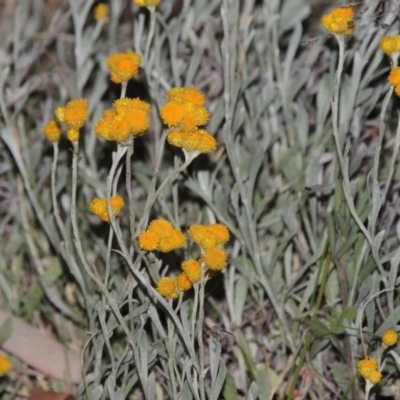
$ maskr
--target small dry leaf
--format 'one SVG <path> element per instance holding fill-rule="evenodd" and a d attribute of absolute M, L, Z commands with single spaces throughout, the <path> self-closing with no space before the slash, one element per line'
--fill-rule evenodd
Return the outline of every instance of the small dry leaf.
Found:
<path fill-rule="evenodd" d="M 63 393 L 51 392 L 47 392 L 40 389 L 33 389 L 30 393 L 28 400 L 75 400 L 75 399 L 72 395 Z"/>

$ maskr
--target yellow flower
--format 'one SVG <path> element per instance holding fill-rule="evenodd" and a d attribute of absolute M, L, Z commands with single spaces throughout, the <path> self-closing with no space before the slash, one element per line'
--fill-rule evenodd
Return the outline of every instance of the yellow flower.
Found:
<path fill-rule="evenodd" d="M 4 376 L 5 375 L 12 369 L 12 365 L 10 361 L 5 355 L 1 354 L 0 355 L 0 377 Z"/>
<path fill-rule="evenodd" d="M 368 357 L 357 362 L 357 369 L 361 376 L 365 378 L 365 379 L 369 379 L 370 375 L 372 371 L 377 370 L 378 365 L 376 359 Z"/>
<path fill-rule="evenodd" d="M 99 21 L 107 22 L 108 20 L 108 14 L 109 12 L 107 4 L 101 3 L 97 5 L 94 10 L 94 15 L 96 20 Z"/>
<path fill-rule="evenodd" d="M 217 146 L 216 139 L 206 131 L 202 129 L 198 129 L 191 133 L 187 133 L 177 130 L 172 131 L 168 134 L 167 139 L 170 144 L 178 147 L 182 148 L 188 152 L 193 152 L 197 151 L 204 154 L 209 153 L 215 150 Z"/>
<path fill-rule="evenodd" d="M 184 118 L 185 114 L 185 109 L 184 105 L 175 101 L 171 101 L 169 102 L 168 102 L 161 108 L 160 115 L 164 123 L 169 126 L 177 126 L 182 119 Z"/>
<path fill-rule="evenodd" d="M 159 4 L 161 0 L 133 0 L 133 1 L 137 6 L 142 7 L 155 7 Z"/>
<path fill-rule="evenodd" d="M 353 34 L 354 28 L 353 20 L 354 18 L 354 12 L 352 8 L 348 6 L 342 6 L 332 10 L 330 13 L 324 15 L 321 20 L 321 23 L 326 30 L 332 33 L 347 35 Z"/>
<path fill-rule="evenodd" d="M 163 277 L 158 281 L 157 286 L 157 291 L 161 296 L 166 297 L 173 299 L 178 297 L 178 291 L 177 293 L 176 283 L 175 279 L 168 277 Z"/>
<path fill-rule="evenodd" d="M 212 248 L 225 243 L 229 240 L 229 231 L 224 225 L 220 224 L 213 224 L 208 226 L 202 225 L 194 225 L 190 226 L 189 231 L 189 235 L 195 243 L 202 247 L 204 250 Z"/>
<path fill-rule="evenodd" d="M 111 71 L 111 81 L 117 83 L 126 82 L 138 73 L 141 60 L 140 55 L 128 51 L 125 53 L 117 53 L 112 55 L 107 58 L 107 66 Z"/>
<path fill-rule="evenodd" d="M 209 225 L 209 229 L 212 233 L 217 239 L 217 244 L 225 244 L 229 239 L 229 231 L 225 225 L 217 223 L 218 224 L 213 224 Z"/>
<path fill-rule="evenodd" d="M 380 47 L 383 52 L 388 55 L 390 55 L 396 52 L 400 52 L 400 35 L 396 35 L 394 36 L 385 36 L 381 39 L 380 43 Z"/>
<path fill-rule="evenodd" d="M 176 87 L 171 89 L 167 92 L 167 96 L 170 101 L 174 100 L 179 103 L 183 104 L 188 102 L 200 106 L 204 105 L 205 101 L 203 93 L 193 87 L 186 88 L 182 87 Z"/>
<path fill-rule="evenodd" d="M 382 338 L 382 343 L 387 346 L 389 347 L 394 345 L 397 344 L 397 343 L 399 339 L 398 333 L 394 330 L 386 330 L 383 335 Z"/>
<path fill-rule="evenodd" d="M 139 235 L 138 240 L 139 246 L 142 250 L 149 251 L 153 251 L 157 249 L 158 247 L 159 240 L 157 235 L 155 232 L 151 231 L 147 231 L 143 232 Z"/>
<path fill-rule="evenodd" d="M 157 233 L 158 234 L 160 234 L 165 231 L 169 231 L 173 229 L 174 229 L 173 225 L 168 221 L 164 219 L 154 219 L 149 225 L 148 229 Z"/>
<path fill-rule="evenodd" d="M 193 103 L 184 103 L 185 114 L 182 120 L 178 123 L 177 127 L 181 130 L 186 132 L 190 132 L 194 131 L 198 127 L 204 125 L 208 122 L 209 118 L 209 114 L 207 110 L 203 107 L 197 105 Z"/>
<path fill-rule="evenodd" d="M 185 273 L 181 273 L 177 278 L 176 281 L 177 289 L 180 291 L 184 291 L 188 290 L 192 287 L 192 283 L 191 281 Z"/>
<path fill-rule="evenodd" d="M 89 211 L 101 218 L 103 221 L 108 222 L 110 221 L 110 217 L 108 211 L 107 198 L 94 198 L 89 205 Z M 117 195 L 111 197 L 111 208 L 114 215 L 118 215 L 124 205 L 124 201 L 122 197 Z"/>
<path fill-rule="evenodd" d="M 188 133 L 195 131 L 198 127 L 206 124 L 209 119 L 209 115 L 204 106 L 204 97 L 201 92 L 194 88 L 174 87 L 167 92 L 168 102 L 164 104 L 160 111 L 160 115 L 164 123 L 169 126 L 175 126 L 181 131 Z"/>
<path fill-rule="evenodd" d="M 149 126 L 149 118 L 148 116 L 151 110 L 150 104 L 144 102 L 137 98 L 133 99 L 128 98 L 124 98 L 115 101 L 113 105 L 114 111 L 115 109 L 116 116 L 129 122 L 130 133 L 134 136 L 138 136 L 143 134 L 147 130 Z"/>
<path fill-rule="evenodd" d="M 197 260 L 193 259 L 188 259 L 183 262 L 181 266 L 184 272 L 192 283 L 196 283 L 200 281 L 201 275 L 201 262 Z"/>
<path fill-rule="evenodd" d="M 169 252 L 182 247 L 186 244 L 185 243 L 186 239 L 184 235 L 181 231 L 177 229 L 174 229 L 166 235 L 160 235 L 159 237 L 159 241 L 158 250 L 162 252 Z"/>
<path fill-rule="evenodd" d="M 55 142 L 59 140 L 61 133 L 61 129 L 57 122 L 55 121 L 49 121 L 43 128 L 43 132 L 47 140 L 51 142 Z"/>
<path fill-rule="evenodd" d="M 202 256 L 202 259 L 207 268 L 214 271 L 218 271 L 221 270 L 226 267 L 227 263 L 227 254 L 223 249 L 217 248 L 212 248 L 207 250 L 206 250 Z"/>
<path fill-rule="evenodd" d="M 121 196 L 117 195 L 115 195 L 110 198 L 111 206 L 111 208 L 114 214 L 117 215 L 119 214 L 123 207 L 125 203 L 124 204 L 124 200 Z"/>
<path fill-rule="evenodd" d="M 380 381 L 382 377 L 382 373 L 379 370 L 375 369 L 377 370 L 372 370 L 368 378 L 367 378 L 372 384 L 376 384 Z"/>
<path fill-rule="evenodd" d="M 88 104 L 86 99 L 76 99 L 68 102 L 65 107 L 58 107 L 55 112 L 56 117 L 60 123 L 64 123 L 70 128 L 77 130 L 81 128 L 86 120 L 88 116 Z"/>
<path fill-rule="evenodd" d="M 182 232 L 178 229 L 174 228 L 172 224 L 168 221 L 163 219 L 156 219 L 151 222 L 148 227 L 147 231 L 140 234 L 139 239 L 139 246 L 144 250 L 150 251 L 157 250 L 164 252 L 169 252 L 176 249 L 183 247 L 185 243 L 186 238 Z M 140 244 L 142 239 L 143 246 Z"/>
<path fill-rule="evenodd" d="M 145 130 L 147 130 L 149 126 L 149 115 L 151 108 L 149 104 L 137 99 L 124 98 L 115 101 L 113 104 L 113 109 L 104 111 L 102 116 L 95 126 L 95 131 L 96 135 L 106 140 L 113 141 L 122 142 L 127 139 L 130 135 L 136 137 L 144 134 Z"/>
<path fill-rule="evenodd" d="M 396 85 L 394 89 L 395 94 L 400 97 L 400 85 Z"/>
<path fill-rule="evenodd" d="M 74 128 L 69 128 L 67 131 L 66 135 L 68 140 L 72 142 L 77 142 L 79 139 L 79 130 Z"/>
<path fill-rule="evenodd" d="M 384 36 L 380 41 L 380 47 L 383 52 L 388 55 L 391 55 L 395 50 L 396 52 L 396 42 L 394 39 L 394 37 L 388 36 Z"/>
<path fill-rule="evenodd" d="M 388 79 L 389 83 L 393 86 L 397 86 L 400 85 L 400 67 L 398 67 L 393 69 L 392 69 L 389 75 Z"/>

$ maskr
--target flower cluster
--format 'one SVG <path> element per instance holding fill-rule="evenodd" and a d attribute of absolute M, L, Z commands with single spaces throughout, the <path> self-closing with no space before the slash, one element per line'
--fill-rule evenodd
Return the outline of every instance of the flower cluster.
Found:
<path fill-rule="evenodd" d="M 122 142 L 132 135 L 134 137 L 143 135 L 149 126 L 149 115 L 151 108 L 149 104 L 138 99 L 123 98 L 114 101 L 112 109 L 104 111 L 102 116 L 95 126 L 95 134 L 106 140 L 113 141 Z"/>
<path fill-rule="evenodd" d="M 164 277 L 159 280 L 157 284 L 157 291 L 161 296 L 166 297 L 173 299 L 178 297 L 180 292 L 186 291 L 190 289 L 194 283 L 199 282 L 201 277 L 201 261 L 193 259 L 189 259 L 182 262 L 181 267 L 183 272 L 179 274 L 176 278 Z"/>
<path fill-rule="evenodd" d="M 193 241 L 202 248 L 202 260 L 207 269 L 214 271 L 219 271 L 226 267 L 227 263 L 227 254 L 225 250 L 219 247 L 224 244 L 229 240 L 229 232 L 225 225 L 219 224 L 206 225 L 194 225 L 189 228 L 189 234 Z"/>
<path fill-rule="evenodd" d="M 370 383 L 374 384 L 378 383 L 381 379 L 382 378 L 382 374 L 378 369 L 378 367 L 377 360 L 373 358 L 368 358 L 368 357 L 357 362 L 357 369 L 361 376 L 365 379 L 370 381 Z"/>
<path fill-rule="evenodd" d="M 172 224 L 168 221 L 163 219 L 156 219 L 149 224 L 148 229 L 140 234 L 138 238 L 139 247 L 146 251 L 151 251 L 158 250 L 162 252 L 168 252 L 183 247 L 185 244 L 186 239 L 183 233 L 178 229 L 174 228 Z"/>
<path fill-rule="evenodd" d="M 161 0 L 133 0 L 133 1 L 137 6 L 142 7 L 155 7 L 159 4 Z"/>
<path fill-rule="evenodd" d="M 168 142 L 173 145 L 181 148 L 188 152 L 210 153 L 216 149 L 216 142 L 213 136 L 203 129 L 199 129 L 199 127 L 206 124 L 209 119 L 209 114 L 204 105 L 205 101 L 202 93 L 194 88 L 174 87 L 167 92 L 168 101 L 161 107 L 160 115 L 164 123 L 170 127 L 177 128 L 170 132 L 167 138 Z"/>
<path fill-rule="evenodd" d="M 58 121 L 67 125 L 68 126 L 67 135 L 68 140 L 72 142 L 77 142 L 79 139 L 79 129 L 82 128 L 88 116 L 88 104 L 86 99 L 76 99 L 68 102 L 65 107 L 59 107 L 55 110 L 55 114 Z"/>
<path fill-rule="evenodd" d="M 119 83 L 126 82 L 134 76 L 138 74 L 139 68 L 141 61 L 140 55 L 128 51 L 125 53 L 117 53 L 112 55 L 107 58 L 107 67 L 111 70 L 111 75 L 110 79 L 115 83 Z"/>
<path fill-rule="evenodd" d="M 90 202 L 89 207 L 89 211 L 101 218 L 104 221 L 109 223 L 110 219 L 107 202 L 107 198 L 95 198 Z M 118 195 L 115 195 L 110 198 L 111 208 L 114 215 L 118 215 L 123 207 L 124 205 L 124 201 L 122 197 Z"/>
<path fill-rule="evenodd" d="M 321 23 L 325 29 L 329 32 L 342 35 L 351 35 L 354 30 L 354 12 L 351 6 L 342 6 L 332 10 L 330 13 L 324 15 L 321 20 Z"/>
<path fill-rule="evenodd" d="M 385 331 L 382 337 L 382 343 L 386 346 L 390 347 L 396 345 L 399 339 L 399 336 L 397 332 L 394 330 L 393 330 L 390 329 Z"/>
<path fill-rule="evenodd" d="M 202 266 L 212 271 L 218 271 L 223 269 L 227 264 L 227 253 L 220 246 L 226 243 L 229 239 L 229 231 L 223 224 L 213 224 L 208 226 L 202 225 L 194 225 L 189 228 L 189 234 L 193 241 L 202 248 L 202 255 L 200 260 L 192 259 L 185 260 L 181 265 L 182 272 L 176 278 L 168 277 L 164 277 L 159 280 L 157 284 L 157 290 L 160 295 L 173 299 L 179 297 L 179 291 L 185 291 L 190 289 L 194 283 L 199 282 L 201 278 Z M 160 250 L 158 251 L 167 252 L 182 247 L 185 243 L 185 237 L 180 230 L 174 228 L 170 222 L 162 219 L 158 219 L 151 222 L 146 230 L 139 235 L 138 239 L 139 247 L 144 250 L 149 251 Z"/>
<path fill-rule="evenodd" d="M 55 142 L 59 140 L 61 133 L 61 129 L 59 125 L 56 121 L 49 121 L 43 128 L 43 132 L 47 140 L 51 142 Z"/>
<path fill-rule="evenodd" d="M 393 36 L 385 36 L 381 39 L 380 43 L 380 47 L 382 51 L 386 54 L 390 56 L 394 53 L 399 53 L 400 51 L 400 35 L 397 35 Z"/>
<path fill-rule="evenodd" d="M 10 361 L 5 355 L 1 354 L 0 355 L 0 377 L 4 376 L 5 375 L 12 369 L 12 365 Z"/>

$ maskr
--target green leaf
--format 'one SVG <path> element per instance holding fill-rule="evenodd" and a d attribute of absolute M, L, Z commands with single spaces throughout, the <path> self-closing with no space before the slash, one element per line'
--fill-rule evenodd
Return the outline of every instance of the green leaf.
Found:
<path fill-rule="evenodd" d="M 311 331 L 316 335 L 319 337 L 322 337 L 331 335 L 331 330 L 321 322 L 317 320 L 316 320 L 312 322 L 311 327 Z"/>
<path fill-rule="evenodd" d="M 235 297 L 234 301 L 235 309 L 235 323 L 239 326 L 241 326 L 242 322 L 242 318 L 244 306 L 246 303 L 247 296 L 248 290 L 248 279 L 243 276 L 240 276 L 237 281 L 236 285 L 235 286 Z"/>
<path fill-rule="evenodd" d="M 228 373 L 226 377 L 223 389 L 223 396 L 225 400 L 239 400 L 238 392 L 237 391 L 233 377 Z"/>
<path fill-rule="evenodd" d="M 0 345 L 9 337 L 12 332 L 13 328 L 12 318 L 7 318 L 0 328 Z"/>
<path fill-rule="evenodd" d="M 219 399 L 219 395 L 223 387 L 226 377 L 226 368 L 225 364 L 221 358 L 219 365 L 218 375 L 217 376 L 213 390 L 213 393 L 214 399 Z"/>
<path fill-rule="evenodd" d="M 270 399 L 270 388 L 268 376 L 264 365 L 262 365 L 257 367 L 257 376 L 256 381 L 258 388 L 258 394 L 260 399 Z"/>

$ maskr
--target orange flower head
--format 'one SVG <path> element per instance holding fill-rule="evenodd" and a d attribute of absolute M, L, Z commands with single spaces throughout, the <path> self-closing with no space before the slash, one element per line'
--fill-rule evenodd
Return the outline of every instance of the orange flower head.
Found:
<path fill-rule="evenodd" d="M 397 68 L 392 69 L 389 75 L 388 79 L 389 83 L 393 86 L 397 86 L 400 85 L 400 67 L 395 67 Z"/>
<path fill-rule="evenodd" d="M 74 128 L 69 128 L 67 131 L 66 135 L 68 140 L 72 142 L 76 142 L 79 141 L 80 133 L 79 135 L 79 130 Z"/>
<path fill-rule="evenodd" d="M 394 91 L 396 95 L 400 97 L 400 85 L 396 85 L 398 86 L 395 86 Z"/>
<path fill-rule="evenodd" d="M 131 135 L 135 137 L 142 135 L 149 126 L 149 115 L 151 108 L 149 104 L 144 102 L 139 99 L 122 98 L 117 100 L 113 104 L 113 109 L 104 111 L 102 116 L 95 126 L 95 131 L 96 135 L 106 140 L 113 141 L 120 143 L 126 140 Z"/>
<path fill-rule="evenodd" d="M 377 360 L 376 359 L 368 357 L 357 362 L 357 369 L 360 374 L 363 378 L 368 379 L 372 371 L 377 370 L 378 366 Z"/>
<path fill-rule="evenodd" d="M 217 243 L 220 244 L 224 244 L 229 240 L 230 234 L 229 236 L 229 231 L 225 225 L 217 223 L 218 224 L 213 224 L 209 226 L 209 229 L 212 234 L 217 238 Z"/>
<path fill-rule="evenodd" d="M 206 124 L 209 120 L 209 114 L 205 107 L 199 106 L 195 104 L 191 103 L 185 103 L 185 116 L 183 120 L 182 124 L 188 124 L 187 129 L 180 128 L 188 132 L 193 131 L 195 127 L 201 126 Z M 193 129 L 189 124 L 194 124 Z"/>
<path fill-rule="evenodd" d="M 389 329 L 385 331 L 382 337 L 382 343 L 386 346 L 391 347 L 389 346 L 393 346 L 398 343 L 399 337 L 397 331 Z"/>
<path fill-rule="evenodd" d="M 129 110 L 135 110 L 144 112 L 145 114 L 149 114 L 151 110 L 151 106 L 147 103 L 143 101 L 138 98 L 124 98 L 115 100 L 113 104 L 113 108 L 117 114 L 123 117 L 129 116 Z"/>
<path fill-rule="evenodd" d="M 112 55 L 107 58 L 107 66 L 111 72 L 111 81 L 118 84 L 119 83 L 126 82 L 134 76 L 138 74 L 139 68 L 141 61 L 140 55 L 128 51 L 125 53 L 117 53 Z"/>
<path fill-rule="evenodd" d="M 160 115 L 164 123 L 169 126 L 175 126 L 180 130 L 186 132 L 193 132 L 198 127 L 206 124 L 209 119 L 209 115 L 204 106 L 204 96 L 201 92 L 194 88 L 174 87 L 167 92 L 167 96 L 169 100 L 162 108 L 160 112 Z"/>
<path fill-rule="evenodd" d="M 93 199 L 89 205 L 89 211 L 101 218 L 103 221 L 108 222 L 110 221 L 110 217 L 108 212 L 107 199 L 106 197 L 104 198 L 97 198 Z M 124 204 L 124 201 L 122 197 L 117 195 L 111 197 L 110 201 L 112 210 L 114 215 L 118 215 L 120 212 Z"/>
<path fill-rule="evenodd" d="M 378 370 L 372 370 L 370 374 L 368 380 L 373 384 L 375 384 L 379 383 L 382 378 L 382 373 Z"/>
<path fill-rule="evenodd" d="M 218 239 L 210 230 L 208 226 L 202 225 L 192 225 L 189 229 L 189 235 L 195 243 L 204 249 L 204 250 L 216 247 L 219 243 Z"/>
<path fill-rule="evenodd" d="M 184 92 L 182 98 L 183 96 L 183 101 L 187 102 L 192 103 L 198 106 L 204 106 L 205 102 L 205 101 L 203 93 L 192 87 L 188 87 Z"/>
<path fill-rule="evenodd" d="M 111 207 L 114 215 L 118 215 L 122 209 L 125 203 L 124 204 L 124 200 L 121 196 L 117 195 L 115 195 L 110 198 Z"/>
<path fill-rule="evenodd" d="M 352 7 L 346 6 L 342 6 L 332 10 L 330 13 L 324 15 L 321 20 L 321 23 L 325 29 L 329 32 L 337 34 L 346 35 L 351 35 L 354 30 L 354 12 Z"/>
<path fill-rule="evenodd" d="M 159 244 L 158 249 L 162 252 L 169 252 L 182 247 L 186 244 L 185 243 L 186 239 L 184 235 L 181 231 L 177 229 L 173 229 L 169 234 L 159 236 Z"/>
<path fill-rule="evenodd" d="M 70 128 L 77 130 L 81 128 L 86 120 L 88 116 L 88 104 L 86 99 L 79 99 L 75 100 L 69 101 L 65 107 L 58 107 L 55 112 L 56 117 L 59 122 L 64 123 Z"/>
<path fill-rule="evenodd" d="M 133 1 L 137 6 L 142 7 L 155 7 L 159 4 L 161 0 L 133 0 Z"/>
<path fill-rule="evenodd" d="M 109 10 L 107 5 L 103 3 L 101 3 L 97 5 L 94 10 L 94 15 L 96 20 L 99 21 L 107 22 L 108 20 L 108 18 Z"/>
<path fill-rule="evenodd" d="M 12 365 L 10 361 L 5 355 L 0 353 L 0 377 L 4 376 L 5 375 L 12 369 Z"/>
<path fill-rule="evenodd" d="M 158 240 L 156 249 L 162 252 L 167 252 L 183 247 L 185 244 L 186 238 L 184 234 L 178 229 L 174 228 L 172 224 L 168 221 L 164 219 L 156 219 L 151 222 L 148 227 L 147 232 L 150 232 L 156 236 Z"/>
<path fill-rule="evenodd" d="M 158 281 L 157 286 L 157 291 L 161 296 L 173 299 L 178 297 L 178 294 L 176 286 L 176 280 L 172 278 L 168 277 L 163 277 Z"/>
<path fill-rule="evenodd" d="M 162 234 L 162 233 L 167 231 L 168 232 L 172 231 L 174 228 L 172 224 L 167 220 L 163 219 L 155 219 L 149 224 L 148 229 L 158 234 Z"/>
<path fill-rule="evenodd" d="M 395 50 L 396 52 L 396 41 L 394 37 L 390 36 L 384 36 L 380 41 L 380 47 L 383 52 L 388 55 L 391 55 Z"/>
<path fill-rule="evenodd" d="M 156 233 L 148 230 L 148 231 L 143 232 L 139 235 L 138 240 L 139 246 L 142 250 L 149 251 L 153 251 L 157 249 L 158 247 L 159 239 Z"/>
<path fill-rule="evenodd" d="M 191 133 L 181 132 L 183 131 L 175 130 L 170 132 L 167 137 L 167 141 L 172 145 L 179 147 L 189 152 L 197 152 L 205 154 L 209 153 L 215 150 L 217 146 L 217 143 L 213 136 L 206 131 L 202 129 L 197 129 Z"/>
<path fill-rule="evenodd" d="M 196 283 L 200 281 L 201 277 L 201 262 L 197 260 L 193 259 L 188 259 L 183 262 L 181 266 L 184 272 L 192 283 Z"/>
<path fill-rule="evenodd" d="M 135 137 L 143 135 L 146 130 L 148 129 L 149 125 L 149 118 L 144 112 L 137 110 L 132 110 L 130 113 L 130 130 L 131 134 Z"/>
<path fill-rule="evenodd" d="M 179 103 L 175 101 L 170 101 L 163 105 L 161 109 L 160 114 L 161 118 L 166 125 L 171 126 L 177 126 L 183 119 L 185 115 L 185 109 L 184 105 Z"/>
<path fill-rule="evenodd" d="M 225 268 L 227 264 L 227 253 L 223 250 L 219 248 L 215 247 L 217 248 L 213 248 L 206 250 L 202 256 L 202 259 L 207 268 L 214 271 L 219 271 Z"/>
<path fill-rule="evenodd" d="M 56 121 L 49 121 L 43 128 L 43 132 L 47 140 L 51 142 L 55 142 L 59 140 L 61 133 L 61 129 L 59 125 Z"/>
<path fill-rule="evenodd" d="M 179 274 L 176 280 L 177 288 L 180 291 L 185 291 L 189 290 L 192 286 L 192 282 L 191 281 L 185 273 L 180 273 L 182 274 Z"/>
<path fill-rule="evenodd" d="M 114 117 L 109 127 L 109 136 L 111 141 L 115 141 L 119 143 L 123 142 L 124 141 L 130 136 L 131 132 L 131 128 L 130 124 L 128 120 L 116 117 Z"/>
<path fill-rule="evenodd" d="M 174 100 L 180 103 L 183 103 L 183 97 L 185 92 L 185 88 L 183 87 L 175 87 L 168 90 L 166 95 L 169 100 Z"/>

